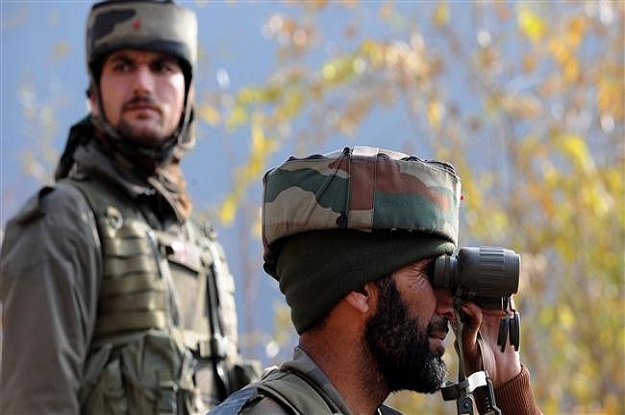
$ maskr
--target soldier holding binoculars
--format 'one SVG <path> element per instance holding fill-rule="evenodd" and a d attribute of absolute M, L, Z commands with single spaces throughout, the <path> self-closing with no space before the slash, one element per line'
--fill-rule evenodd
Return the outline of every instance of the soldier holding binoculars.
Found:
<path fill-rule="evenodd" d="M 504 248 L 463 248 L 457 251 L 460 195 L 460 180 L 451 165 L 378 148 L 354 147 L 324 155 L 290 159 L 264 176 L 263 224 L 264 270 L 277 280 L 291 310 L 291 318 L 300 338 L 292 360 L 265 372 L 263 379 L 233 394 L 210 414 L 291 414 L 295 413 L 398 414 L 383 403 L 391 392 L 402 390 L 430 393 L 441 390 L 445 399 L 457 399 L 459 413 L 472 413 L 474 399 L 480 413 L 529 414 L 540 413 L 532 393 L 528 369 L 521 363 L 518 351 L 518 316 L 509 297 L 517 290 L 519 256 Z M 445 383 L 444 342 L 450 326 L 455 327 L 463 370 L 458 383 Z"/>

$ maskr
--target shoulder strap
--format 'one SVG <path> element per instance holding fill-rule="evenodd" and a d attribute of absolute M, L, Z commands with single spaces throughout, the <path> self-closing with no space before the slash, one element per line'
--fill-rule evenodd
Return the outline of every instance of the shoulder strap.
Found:
<path fill-rule="evenodd" d="M 60 181 L 59 184 L 66 183 L 79 189 L 86 199 L 93 212 L 97 215 L 105 213 L 105 209 L 113 203 L 116 208 L 125 210 L 121 212 L 123 217 L 139 215 L 132 209 L 133 203 L 124 203 L 122 191 L 114 188 L 113 185 L 104 180 L 95 180 L 87 178 L 83 179 L 69 177 Z"/>
<path fill-rule="evenodd" d="M 379 408 L 380 413 L 383 415 L 403 415 L 402 412 L 399 411 L 389 406 L 382 404 Z"/>
<path fill-rule="evenodd" d="M 296 372 L 288 372 L 277 369 L 270 373 L 261 381 L 254 384 L 258 389 L 275 400 L 291 410 L 294 415 L 323 414 L 341 414 L 340 410 L 326 395 L 319 387 L 310 382 L 304 377 Z M 383 404 L 379 408 L 381 415 L 403 415 L 402 413 L 389 406 Z"/>
<path fill-rule="evenodd" d="M 275 370 L 269 374 L 261 381 L 257 383 L 257 388 L 266 394 L 287 407 L 296 415 L 319 414 L 333 414 L 340 413 L 338 409 L 325 395 L 321 390 L 310 383 L 302 376 L 294 372 L 288 372 L 280 370 Z"/>

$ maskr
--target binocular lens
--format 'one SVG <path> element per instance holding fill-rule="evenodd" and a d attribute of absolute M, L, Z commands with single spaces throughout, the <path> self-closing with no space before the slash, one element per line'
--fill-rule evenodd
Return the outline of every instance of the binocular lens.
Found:
<path fill-rule="evenodd" d="M 454 256 L 443 255 L 435 259 L 431 275 L 431 282 L 434 288 L 446 288 L 456 295 L 475 302 L 485 308 L 505 308 L 508 297 L 517 292 L 519 279 L 520 265 L 520 256 L 511 250 L 499 247 L 461 247 Z"/>

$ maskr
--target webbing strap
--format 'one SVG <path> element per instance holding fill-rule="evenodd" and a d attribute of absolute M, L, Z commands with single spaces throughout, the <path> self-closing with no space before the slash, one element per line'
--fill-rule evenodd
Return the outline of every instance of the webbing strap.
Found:
<path fill-rule="evenodd" d="M 165 281 L 159 279 L 155 279 L 153 275 L 137 275 L 135 276 L 127 276 L 123 278 L 110 279 L 104 284 L 102 294 L 105 296 L 117 295 L 127 293 L 147 291 L 151 290 L 158 291 L 166 291 Z"/>
<path fill-rule="evenodd" d="M 99 316 L 96 323 L 95 335 L 96 337 L 123 330 L 144 330 L 148 328 L 163 329 L 167 326 L 167 318 L 165 313 L 161 311 L 153 311 L 117 314 L 108 314 Z"/>
<path fill-rule="evenodd" d="M 141 221 L 135 220 L 124 220 L 123 226 L 118 229 L 108 227 L 102 231 L 105 233 L 102 236 L 107 239 L 118 239 L 133 238 L 141 237 L 153 229 L 146 223 Z"/>
<path fill-rule="evenodd" d="M 99 308 L 101 313 L 108 313 L 132 311 L 137 311 L 141 310 L 145 311 L 150 310 L 166 310 L 167 302 L 167 297 L 164 291 L 147 291 L 149 292 L 136 293 L 119 296 L 109 297 L 104 297 L 100 299 Z"/>
<path fill-rule="evenodd" d="M 153 251 L 153 247 L 148 239 L 134 239 L 130 240 L 126 239 L 108 239 L 104 247 L 104 253 L 106 256 L 127 257 L 139 254 L 143 254 L 150 255 Z"/>
<path fill-rule="evenodd" d="M 153 257 L 147 256 L 135 256 L 126 258 L 108 257 L 105 258 L 105 266 L 104 264 L 105 273 L 104 277 L 107 278 L 114 276 L 118 277 L 137 272 L 144 272 L 158 274 L 158 267 Z"/>
<path fill-rule="evenodd" d="M 296 415 L 321 414 L 336 414 L 340 413 L 339 409 L 328 399 L 324 398 L 324 393 L 296 373 L 277 370 L 268 375 L 258 383 L 258 389 L 264 392 L 293 411 Z"/>

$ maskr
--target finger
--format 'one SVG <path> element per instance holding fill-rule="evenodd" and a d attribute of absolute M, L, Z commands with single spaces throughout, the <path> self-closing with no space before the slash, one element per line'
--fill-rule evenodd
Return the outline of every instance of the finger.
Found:
<path fill-rule="evenodd" d="M 478 350 L 477 339 L 483 316 L 480 307 L 473 303 L 465 303 L 461 309 L 463 318 L 462 341 L 463 348 L 471 355 L 477 354 Z"/>
<path fill-rule="evenodd" d="M 482 324 L 483 318 L 484 318 L 483 313 L 480 307 L 474 303 L 468 302 L 463 304 L 461 308 L 462 317 L 464 325 L 464 331 L 472 332 L 477 332 Z"/>

